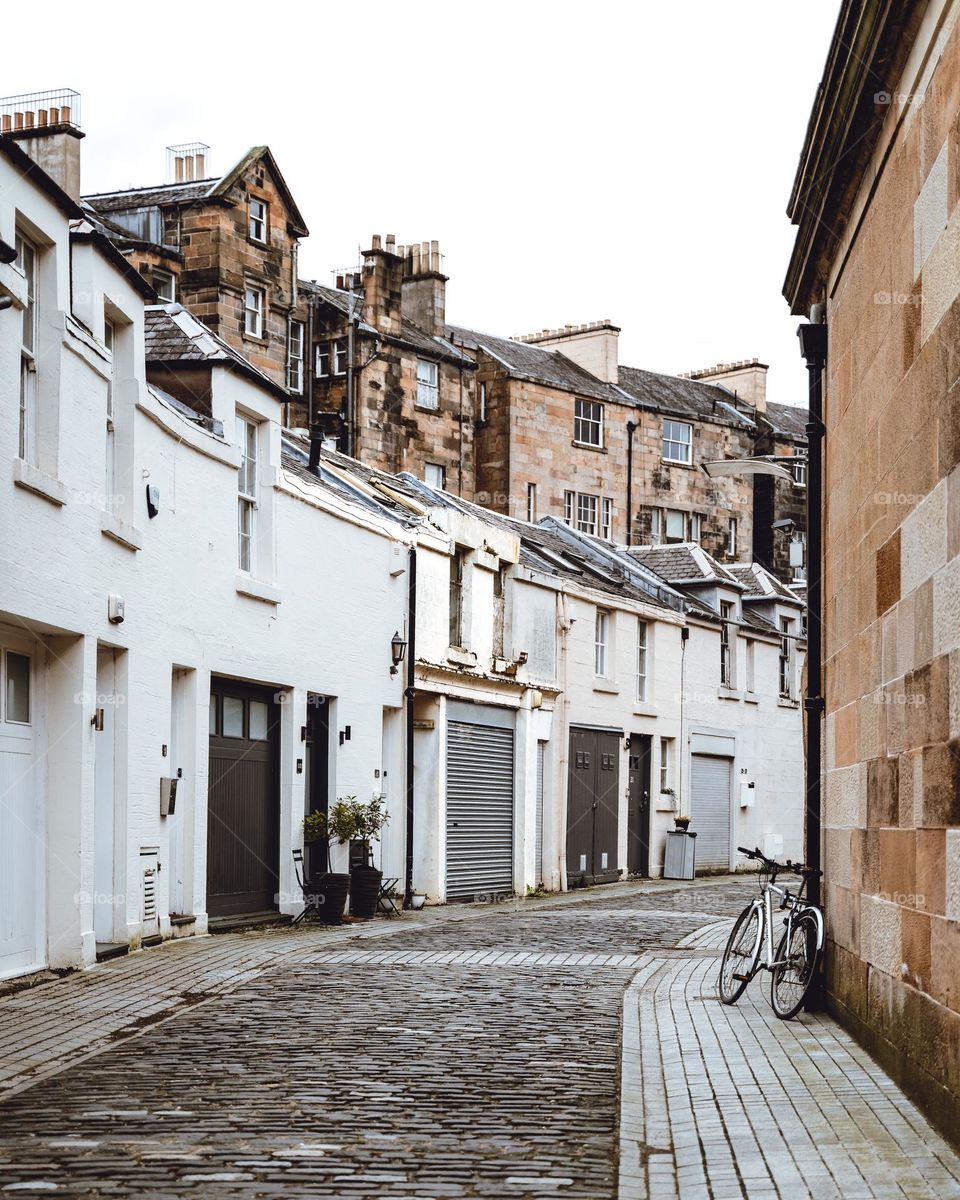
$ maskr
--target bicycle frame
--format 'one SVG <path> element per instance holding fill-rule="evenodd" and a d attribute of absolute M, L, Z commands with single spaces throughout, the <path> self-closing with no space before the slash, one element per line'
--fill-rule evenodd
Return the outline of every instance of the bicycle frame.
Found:
<path fill-rule="evenodd" d="M 790 946 L 793 920 L 796 913 L 814 913 L 817 930 L 817 949 L 822 950 L 824 939 L 824 925 L 823 916 L 819 908 L 804 901 L 800 894 L 791 894 L 788 888 L 777 886 L 774 875 L 763 887 L 763 894 L 753 901 L 752 907 L 761 912 L 752 958 L 751 979 L 759 968 L 771 971 L 785 960 L 775 959 L 774 940 L 774 918 L 773 899 L 775 895 L 781 899 L 777 911 L 787 908 L 786 924 L 787 928 L 786 946 Z M 765 952 L 761 963 L 761 950 Z"/>

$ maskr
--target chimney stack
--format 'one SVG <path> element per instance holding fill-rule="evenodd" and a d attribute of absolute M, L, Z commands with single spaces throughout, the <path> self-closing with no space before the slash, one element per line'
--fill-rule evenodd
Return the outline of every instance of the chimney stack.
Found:
<path fill-rule="evenodd" d="M 411 321 L 431 336 L 443 336 L 445 331 L 445 287 L 448 277 L 442 273 L 442 262 L 438 241 L 432 240 L 407 247 L 404 256 L 404 273 L 402 289 L 403 316 Z"/>
<path fill-rule="evenodd" d="M 80 140 L 85 136 L 80 128 L 80 95 L 69 88 L 52 91 L 0 98 L 0 132 L 18 142 L 26 153 L 75 201 L 79 201 L 81 188 L 80 171 Z"/>
<path fill-rule="evenodd" d="M 620 329 L 607 318 L 578 325 L 568 324 L 561 328 L 543 330 L 538 333 L 516 337 L 512 340 L 539 345 L 556 350 L 606 383 L 618 384 L 618 338 Z"/>
<path fill-rule="evenodd" d="M 364 252 L 362 275 L 354 280 L 354 290 L 363 290 L 363 320 L 382 333 L 398 337 L 401 332 L 401 313 L 403 260 L 396 252 L 395 235 L 386 236 L 386 247 L 379 235 L 372 236 L 370 249 Z"/>
<path fill-rule="evenodd" d="M 718 364 L 712 367 L 685 373 L 681 377 L 705 383 L 720 385 L 735 393 L 737 398 L 762 413 L 766 411 L 766 378 L 768 366 L 754 357 L 753 359 Z"/>

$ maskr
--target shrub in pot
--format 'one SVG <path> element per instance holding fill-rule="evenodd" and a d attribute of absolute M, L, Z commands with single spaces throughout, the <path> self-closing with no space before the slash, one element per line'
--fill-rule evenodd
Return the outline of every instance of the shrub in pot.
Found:
<path fill-rule="evenodd" d="M 368 803 L 361 802 L 351 795 L 338 801 L 331 814 L 343 808 L 343 830 L 348 833 L 348 837 L 338 837 L 342 841 L 356 841 L 361 844 L 362 862 L 351 870 L 351 914 L 358 917 L 372 917 L 376 914 L 379 891 L 383 873 L 372 864 L 372 841 L 379 840 L 380 832 L 389 819 L 386 809 L 386 796 L 376 795 Z"/>
<path fill-rule="evenodd" d="M 339 839 L 339 831 L 329 814 L 319 810 L 309 813 L 304 819 L 304 843 L 322 849 L 324 868 L 319 874 L 311 875 L 307 882 L 308 889 L 317 896 L 322 922 L 329 924 L 339 924 L 342 919 L 350 883 L 350 874 L 330 871 L 329 842 L 331 835 Z"/>

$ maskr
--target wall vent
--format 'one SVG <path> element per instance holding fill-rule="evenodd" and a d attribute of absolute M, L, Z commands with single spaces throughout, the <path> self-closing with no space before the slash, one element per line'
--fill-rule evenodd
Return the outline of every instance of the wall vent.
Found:
<path fill-rule="evenodd" d="M 142 937 L 150 937 L 159 934 L 159 914 L 158 895 L 160 866 L 158 858 L 159 847 L 141 847 L 140 857 L 142 876 L 142 904 L 141 909 Z"/>

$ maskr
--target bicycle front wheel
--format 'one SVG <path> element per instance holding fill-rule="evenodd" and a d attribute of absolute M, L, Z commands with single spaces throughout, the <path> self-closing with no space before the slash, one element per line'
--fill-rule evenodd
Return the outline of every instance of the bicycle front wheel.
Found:
<path fill-rule="evenodd" d="M 720 999 L 725 1004 L 732 1005 L 740 998 L 754 972 L 760 945 L 761 912 L 758 905 L 752 903 L 740 914 L 729 936 L 720 967 L 719 984 Z"/>
<path fill-rule="evenodd" d="M 772 969 L 771 988 L 771 1005 L 775 1014 L 782 1020 L 792 1019 L 800 1010 L 816 976 L 820 950 L 818 944 L 818 923 L 811 912 L 802 912 L 793 920 L 789 931 L 784 933 L 776 952 L 776 966 Z"/>

